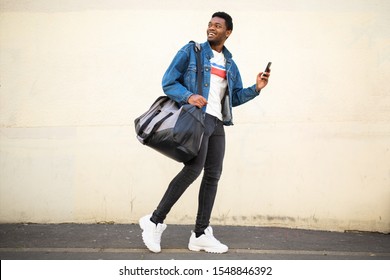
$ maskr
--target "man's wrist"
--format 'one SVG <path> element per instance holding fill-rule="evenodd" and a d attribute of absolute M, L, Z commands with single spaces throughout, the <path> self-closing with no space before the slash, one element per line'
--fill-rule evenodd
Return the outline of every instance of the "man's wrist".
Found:
<path fill-rule="evenodd" d="M 193 94 L 189 94 L 187 98 L 186 102 L 189 103 L 189 98 L 190 100 L 191 96 L 193 96 Z"/>

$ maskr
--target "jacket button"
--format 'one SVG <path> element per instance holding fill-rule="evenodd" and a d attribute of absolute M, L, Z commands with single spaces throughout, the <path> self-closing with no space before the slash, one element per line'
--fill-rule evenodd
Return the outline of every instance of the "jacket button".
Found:
<path fill-rule="evenodd" d="M 208 84 L 206 82 L 205 87 L 208 87 Z"/>

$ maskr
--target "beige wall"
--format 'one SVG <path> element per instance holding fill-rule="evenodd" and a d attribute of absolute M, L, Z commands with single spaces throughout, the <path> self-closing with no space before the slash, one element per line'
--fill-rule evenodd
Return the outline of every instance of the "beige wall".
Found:
<path fill-rule="evenodd" d="M 330 230 L 358 230 L 390 232 L 390 2 L 385 0 L 269 1 L 123 1 L 76 1 L 28 0 L 12 1 L 1 0 L 0 28 L 0 222 L 83 222 L 136 222 L 140 216 L 152 211 L 161 197 L 168 183 L 182 166 L 143 146 L 136 140 L 133 122 L 162 92 L 160 86 L 162 75 L 178 49 L 190 40 L 204 41 L 207 22 L 214 11 L 225 10 L 233 16 L 235 25 L 233 35 L 226 41 L 240 69 L 244 84 L 250 86 L 269 60 L 273 62 L 272 80 L 259 98 L 234 110 L 235 126 L 226 128 L 228 144 L 224 172 L 212 217 L 212 224 L 280 226 Z M 196 212 L 198 181 L 185 194 L 169 215 L 167 223 L 192 223 Z"/>

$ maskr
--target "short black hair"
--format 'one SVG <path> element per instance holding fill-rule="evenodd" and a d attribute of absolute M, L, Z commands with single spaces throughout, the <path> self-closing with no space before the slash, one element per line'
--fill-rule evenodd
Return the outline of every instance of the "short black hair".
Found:
<path fill-rule="evenodd" d="M 233 22 L 232 17 L 228 14 L 224 12 L 216 12 L 212 15 L 212 19 L 214 17 L 219 17 L 224 19 L 226 23 L 227 30 L 233 30 Z"/>

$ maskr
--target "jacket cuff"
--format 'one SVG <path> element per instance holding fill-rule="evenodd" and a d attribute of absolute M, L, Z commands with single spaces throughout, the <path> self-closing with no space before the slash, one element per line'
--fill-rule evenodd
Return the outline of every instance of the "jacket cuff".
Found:
<path fill-rule="evenodd" d="M 259 95 L 261 91 L 261 88 L 259 91 L 256 89 L 256 85 L 255 83 L 252 87 L 255 92 L 255 93 Z"/>
<path fill-rule="evenodd" d="M 183 99 L 183 103 L 188 103 L 189 98 L 194 94 L 191 92 L 187 92 L 184 97 Z"/>

